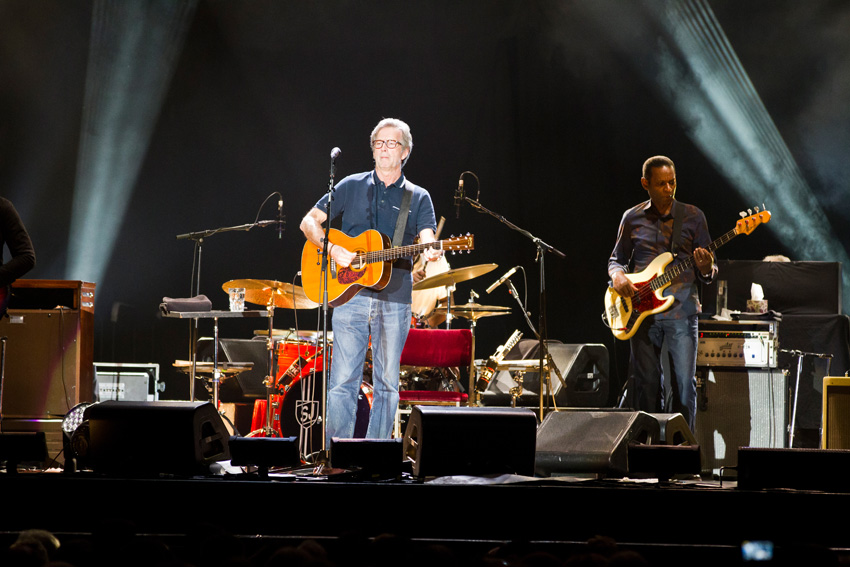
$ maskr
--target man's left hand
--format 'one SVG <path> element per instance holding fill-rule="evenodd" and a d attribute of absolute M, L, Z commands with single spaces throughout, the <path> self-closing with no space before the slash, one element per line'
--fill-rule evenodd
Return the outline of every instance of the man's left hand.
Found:
<path fill-rule="evenodd" d="M 694 257 L 696 266 L 700 273 L 705 275 L 711 272 L 713 264 L 713 255 L 704 248 L 698 248 L 694 250 Z"/>

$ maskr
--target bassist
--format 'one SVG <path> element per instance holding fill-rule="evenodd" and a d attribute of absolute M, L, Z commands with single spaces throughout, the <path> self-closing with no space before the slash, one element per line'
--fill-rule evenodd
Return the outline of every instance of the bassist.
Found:
<path fill-rule="evenodd" d="M 648 159 L 643 165 L 641 183 L 650 196 L 648 200 L 626 211 L 621 220 L 617 240 L 608 265 L 608 273 L 615 291 L 625 297 L 631 297 L 638 289 L 625 275 L 631 260 L 635 272 L 643 270 L 660 254 L 672 251 L 677 257 L 684 258 L 693 255 L 694 267 L 671 284 L 665 295 L 675 297 L 669 310 L 649 316 L 631 337 L 630 377 L 633 383 L 633 397 L 635 409 L 650 412 L 681 412 L 693 432 L 696 412 L 696 383 L 695 378 L 699 304 L 697 293 L 697 279 L 709 284 L 718 272 L 712 254 L 706 249 L 711 242 L 704 213 L 696 207 L 675 200 L 676 186 L 675 166 L 668 157 L 656 156 Z M 672 378 L 663 376 L 660 356 L 663 343 L 667 343 Z M 664 398 L 665 382 L 673 390 L 670 405 Z"/>

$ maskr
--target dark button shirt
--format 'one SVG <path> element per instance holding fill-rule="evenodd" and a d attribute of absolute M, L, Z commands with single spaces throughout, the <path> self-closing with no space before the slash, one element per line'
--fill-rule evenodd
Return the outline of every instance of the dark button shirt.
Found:
<path fill-rule="evenodd" d="M 616 244 L 609 259 L 608 270 L 609 275 L 619 270 L 629 272 L 628 266 L 632 264 L 634 268 L 633 272 L 639 272 L 646 268 L 658 255 L 671 250 L 674 217 L 672 208 L 668 215 L 661 215 L 649 200 L 626 211 L 621 220 Z M 713 272 L 709 278 L 703 278 L 696 267 L 678 276 L 664 292 L 665 296 L 673 295 L 675 299 L 671 307 L 667 311 L 654 315 L 658 319 L 668 318 L 679 319 L 698 313 L 700 309 L 698 298 L 697 279 L 708 282 L 713 278 Z M 695 206 L 676 201 L 677 206 L 684 207 L 685 212 L 682 220 L 681 237 L 677 258 L 667 265 L 667 269 L 693 254 L 697 247 L 707 248 L 711 242 L 704 213 Z"/>
<path fill-rule="evenodd" d="M 0 198 L 0 254 L 5 243 L 11 254 L 11 259 L 4 264 L 0 260 L 0 286 L 4 287 L 10 284 L 30 271 L 35 266 L 35 252 L 30 238 L 13 204 L 5 198 Z"/>
<path fill-rule="evenodd" d="M 403 174 L 398 180 L 389 186 L 380 181 L 374 171 L 347 176 L 337 184 L 332 205 L 331 220 L 341 216 L 341 231 L 350 236 L 357 236 L 368 229 L 375 229 L 392 240 L 405 188 L 413 191 L 402 245 L 410 245 L 421 231 L 427 228 L 436 229 L 435 213 L 430 195 L 426 190 L 406 180 Z M 394 262 L 390 282 L 380 293 L 364 289 L 360 293 L 373 293 L 380 299 L 402 303 L 410 303 L 412 295 L 411 258 Z M 327 194 L 314 205 L 321 210 L 326 212 Z"/>

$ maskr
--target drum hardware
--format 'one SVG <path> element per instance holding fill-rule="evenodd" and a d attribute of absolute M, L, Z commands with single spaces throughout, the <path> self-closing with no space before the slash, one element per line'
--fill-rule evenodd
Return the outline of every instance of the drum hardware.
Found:
<path fill-rule="evenodd" d="M 445 313 L 446 317 L 446 328 L 450 329 L 454 312 L 452 308 L 452 298 L 457 283 L 469 280 L 489 272 L 497 268 L 498 264 L 483 264 L 454 269 L 426 278 L 412 286 L 414 291 L 446 286 L 447 295 L 447 306 L 442 310 L 435 309 L 433 313 Z"/>
<path fill-rule="evenodd" d="M 308 330 L 284 329 L 274 329 L 271 334 L 276 340 L 291 343 L 300 343 L 316 345 L 321 337 L 321 333 L 316 331 Z M 254 336 L 267 337 L 269 334 L 268 330 L 258 329 L 253 331 Z M 333 331 L 328 331 L 328 341 L 331 345 L 333 341 Z"/>
<path fill-rule="evenodd" d="M 516 407 L 516 401 L 522 395 L 523 387 L 523 377 L 526 372 L 539 372 L 541 377 L 545 371 L 548 380 L 550 367 L 556 367 L 553 362 L 550 354 L 548 363 L 544 363 L 542 370 L 538 360 L 513 360 L 503 361 L 495 366 L 495 371 L 508 371 L 512 373 L 512 379 L 518 384 L 514 387 L 510 388 L 509 392 L 512 396 L 511 403 L 511 407 Z"/>
<path fill-rule="evenodd" d="M 303 288 L 290 284 L 273 280 L 251 279 L 238 279 L 228 281 L 221 286 L 225 292 L 232 288 L 245 288 L 245 301 L 265 306 L 269 314 L 269 327 L 266 333 L 269 356 L 269 371 L 264 382 L 266 389 L 266 419 L 263 429 L 252 431 L 248 436 L 259 436 L 272 437 L 276 435 L 276 431 L 273 425 L 276 401 L 273 397 L 278 387 L 275 372 L 278 366 L 278 352 L 274 335 L 273 321 L 274 309 L 278 307 L 293 309 L 313 309 L 319 306 L 308 299 L 304 293 Z"/>
<path fill-rule="evenodd" d="M 463 282 L 485 274 L 497 268 L 498 264 L 481 264 L 460 268 L 452 269 L 430 277 L 428 277 L 413 285 L 413 290 L 415 291 L 439 287 L 448 286 Z"/>
<path fill-rule="evenodd" d="M 496 352 L 485 362 L 478 377 L 476 385 L 479 391 L 485 390 L 496 371 L 495 368 L 499 363 L 503 361 L 505 356 L 514 348 L 521 338 L 523 333 L 516 329 L 506 342 L 497 348 Z"/>

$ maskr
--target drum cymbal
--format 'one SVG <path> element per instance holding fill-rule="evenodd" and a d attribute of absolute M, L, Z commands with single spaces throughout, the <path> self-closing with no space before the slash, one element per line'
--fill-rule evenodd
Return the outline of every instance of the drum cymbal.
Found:
<path fill-rule="evenodd" d="M 469 319 L 474 321 L 483 317 L 505 315 L 511 313 L 511 308 L 499 306 L 488 306 L 475 303 L 468 303 L 466 304 L 452 307 L 451 312 L 453 316 Z M 435 309 L 435 313 L 446 313 L 447 307 L 440 307 Z"/>
<path fill-rule="evenodd" d="M 226 282 L 221 288 L 226 292 L 231 288 L 245 288 L 245 301 L 264 306 L 271 306 L 294 309 L 314 309 L 320 305 L 307 298 L 302 287 L 282 282 L 271 280 L 247 279 L 238 279 Z"/>
<path fill-rule="evenodd" d="M 494 263 L 490 264 L 483 264 L 453 269 L 428 277 L 413 285 L 413 290 L 415 291 L 445 286 L 453 285 L 460 282 L 466 281 L 487 273 L 497 268 L 497 264 Z"/>

